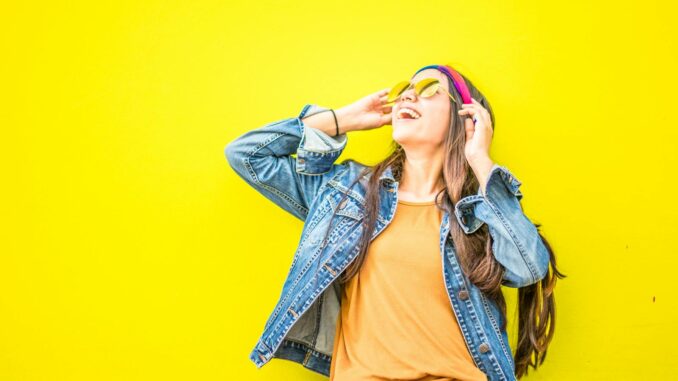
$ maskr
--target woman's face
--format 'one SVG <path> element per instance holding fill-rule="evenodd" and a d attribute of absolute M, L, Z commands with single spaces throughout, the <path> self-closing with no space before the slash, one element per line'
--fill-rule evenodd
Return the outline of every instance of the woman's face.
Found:
<path fill-rule="evenodd" d="M 392 120 L 393 131 L 392 136 L 394 140 L 404 148 L 420 145 L 426 145 L 434 147 L 441 146 L 449 129 L 451 100 L 445 91 L 439 89 L 433 96 L 426 98 L 419 97 L 416 93 L 414 88 L 410 88 L 403 93 L 394 106 Z M 439 71 L 431 68 L 419 72 L 410 82 L 414 84 L 425 78 L 438 78 L 443 89 L 449 90 L 447 77 Z M 419 119 L 405 119 L 401 113 L 403 108 L 410 108 L 420 115 Z"/>

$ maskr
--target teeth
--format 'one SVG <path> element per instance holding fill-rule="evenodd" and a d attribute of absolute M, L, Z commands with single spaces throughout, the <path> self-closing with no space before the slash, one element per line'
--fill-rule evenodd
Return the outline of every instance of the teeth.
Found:
<path fill-rule="evenodd" d="M 399 115 L 401 120 L 402 118 L 402 114 L 405 113 L 406 113 L 412 116 L 412 118 L 416 119 L 420 118 L 420 115 L 415 111 L 411 109 L 407 108 L 403 108 L 399 110 Z"/>

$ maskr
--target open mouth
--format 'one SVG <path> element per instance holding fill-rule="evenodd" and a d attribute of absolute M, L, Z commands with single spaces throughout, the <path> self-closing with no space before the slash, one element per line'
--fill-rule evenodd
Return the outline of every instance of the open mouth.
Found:
<path fill-rule="evenodd" d="M 421 117 L 419 113 L 413 110 L 406 107 L 402 107 L 404 108 L 399 109 L 397 117 L 397 119 L 402 120 L 413 120 L 418 119 Z"/>

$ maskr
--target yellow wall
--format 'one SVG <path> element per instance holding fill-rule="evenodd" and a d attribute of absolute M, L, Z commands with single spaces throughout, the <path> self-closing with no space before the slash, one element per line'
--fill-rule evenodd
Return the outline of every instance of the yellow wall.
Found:
<path fill-rule="evenodd" d="M 668 2 L 549 2 L 465 1 L 354 3 L 211 1 L 127 1 L 107 2 L 77 1 L 41 3 L 9 2 L 0 11 L 2 166 L 3 175 L 0 245 L 0 380 L 318 380 L 325 379 L 293 363 L 274 359 L 260 371 L 247 359 L 278 297 L 303 224 L 249 188 L 228 166 L 223 153 L 225 144 L 246 131 L 272 121 L 296 115 L 307 102 L 336 108 L 408 77 L 422 65 L 452 63 L 487 94 L 498 117 L 491 155 L 523 181 L 524 208 L 554 245 L 561 269 L 570 276 L 557 285 L 557 332 L 543 367 L 528 380 L 663 380 L 675 377 L 675 327 L 678 322 L 676 229 L 676 97 L 676 8 Z M 350 143 L 342 156 L 374 163 L 388 152 L 391 127 L 349 134 Z"/>

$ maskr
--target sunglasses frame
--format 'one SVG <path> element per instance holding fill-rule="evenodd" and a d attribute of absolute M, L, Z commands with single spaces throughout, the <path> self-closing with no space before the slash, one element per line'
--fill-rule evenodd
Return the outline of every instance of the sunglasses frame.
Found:
<path fill-rule="evenodd" d="M 449 92 L 448 90 L 443 87 L 440 80 L 436 78 L 432 78 L 428 77 L 430 78 L 425 78 L 413 84 L 409 81 L 402 81 L 397 83 L 393 88 L 397 87 L 402 83 L 407 82 L 409 85 L 399 92 L 399 94 L 392 100 L 387 103 L 396 103 L 400 98 L 404 92 L 408 90 L 414 86 L 416 94 L 425 98 L 428 98 L 438 93 L 438 90 L 444 90 L 453 102 L 457 103 L 453 96 Z M 432 85 L 427 86 L 426 89 L 430 86 L 438 86 L 435 92 L 427 96 L 422 96 L 423 90 L 419 91 L 417 88 L 418 85 L 427 80 L 433 80 Z"/>

